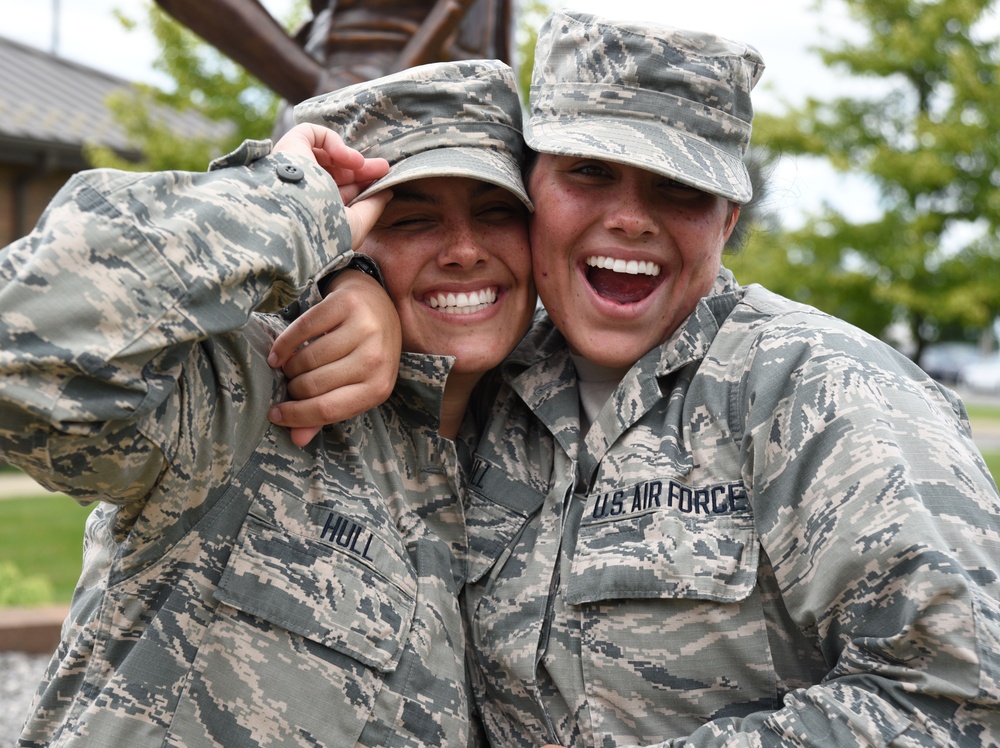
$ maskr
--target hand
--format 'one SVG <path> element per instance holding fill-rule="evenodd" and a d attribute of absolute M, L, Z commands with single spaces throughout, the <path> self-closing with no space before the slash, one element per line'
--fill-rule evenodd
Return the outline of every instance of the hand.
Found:
<path fill-rule="evenodd" d="M 383 158 L 367 159 L 358 151 L 346 145 L 338 134 L 331 129 L 310 123 L 302 123 L 292 128 L 273 146 L 272 153 L 282 152 L 303 156 L 311 159 L 329 173 L 337 185 L 345 207 L 375 180 L 388 173 L 389 163 Z M 358 249 L 391 197 L 391 191 L 383 190 L 345 210 L 352 234 L 352 248 Z"/>
<path fill-rule="evenodd" d="M 273 407 L 268 417 L 275 424 L 291 428 L 293 442 L 299 446 L 308 444 L 324 424 L 342 421 L 379 405 L 389 396 L 395 383 L 401 351 L 401 333 L 398 315 L 387 294 L 374 279 L 356 270 L 346 270 L 337 274 L 328 285 L 325 298 L 289 325 L 275 340 L 268 361 L 274 367 L 281 367 L 289 379 L 288 390 L 292 400 Z"/>

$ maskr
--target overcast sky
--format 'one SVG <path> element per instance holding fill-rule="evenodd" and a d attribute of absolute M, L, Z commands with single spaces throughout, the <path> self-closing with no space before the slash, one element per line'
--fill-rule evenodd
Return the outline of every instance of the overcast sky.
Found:
<path fill-rule="evenodd" d="M 653 22 L 713 32 L 755 45 L 768 66 L 754 96 L 757 110 L 781 112 L 783 100 L 798 104 L 809 94 L 822 98 L 847 90 L 847 85 L 857 85 L 840 79 L 822 66 L 810 47 L 856 33 L 839 3 L 826 1 L 821 15 L 808 0 L 617 0 L 613 3 L 615 19 Z M 150 67 L 155 50 L 149 36 L 141 30 L 126 32 L 112 15 L 115 8 L 136 19 L 144 18 L 142 0 L 0 0 L 0 35 L 53 52 L 71 60 L 133 80 L 164 83 Z M 787 164 L 772 178 L 770 207 L 790 213 L 813 209 L 824 199 L 852 209 L 855 215 L 871 214 L 871 196 L 858 185 L 833 178 L 826 170 L 804 163 Z M 607 0 L 569 0 L 551 4 L 609 16 Z M 264 4 L 279 19 L 285 15 L 292 0 L 264 0 Z M 56 6 L 61 17 L 57 27 L 52 23 Z"/>
<path fill-rule="evenodd" d="M 807 50 L 822 39 L 820 29 L 825 27 L 828 40 L 851 30 L 840 3 L 827 2 L 821 15 L 810 9 L 811 1 L 803 0 L 615 0 L 613 18 L 654 22 L 713 32 L 755 45 L 761 52 L 768 66 L 758 96 L 760 106 L 769 105 L 776 94 L 796 100 L 816 89 L 818 80 L 830 82 L 833 78 Z M 142 18 L 143 0 L 0 0 L 0 34 L 51 51 L 55 41 L 59 55 L 132 79 L 155 80 L 148 66 L 153 53 L 147 34 L 124 31 L 112 15 L 116 8 L 135 18 Z M 572 0 L 552 4 L 606 15 L 609 2 L 597 0 Z M 279 18 L 286 14 L 292 0 L 264 0 L 264 4 Z M 60 24 L 54 29 L 54 7 L 60 8 Z"/>

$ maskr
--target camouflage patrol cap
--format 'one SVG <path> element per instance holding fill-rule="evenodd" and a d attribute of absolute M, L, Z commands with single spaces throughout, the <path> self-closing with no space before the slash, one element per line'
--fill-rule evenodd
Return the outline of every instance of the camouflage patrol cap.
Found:
<path fill-rule="evenodd" d="M 697 188 L 743 204 L 752 197 L 752 186 L 742 158 L 749 143 L 753 112 L 749 93 L 763 72 L 764 62 L 755 48 L 706 33 L 661 26 L 610 21 L 584 13 L 557 10 L 546 21 L 539 32 L 530 97 L 530 114 L 524 128 L 527 145 L 543 153 L 601 158 L 653 171 Z"/>
<path fill-rule="evenodd" d="M 320 124 L 338 132 L 346 143 L 370 158 L 384 157 L 390 164 L 390 172 L 363 192 L 356 200 L 401 183 L 429 177 L 467 177 L 498 185 L 517 195 L 529 209 L 533 209 L 522 182 L 521 171 L 524 149 L 521 128 L 521 108 L 512 69 L 504 63 L 491 59 L 426 64 L 310 99 L 294 107 L 295 122 Z"/>

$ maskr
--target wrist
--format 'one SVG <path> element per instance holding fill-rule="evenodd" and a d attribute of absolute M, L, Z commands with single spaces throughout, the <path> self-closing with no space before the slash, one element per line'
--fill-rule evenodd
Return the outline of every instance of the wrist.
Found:
<path fill-rule="evenodd" d="M 322 277 L 317 285 L 322 296 L 326 295 L 329 283 L 341 273 L 346 270 L 357 270 L 367 275 L 377 281 L 384 290 L 386 289 L 384 278 L 378 263 L 372 258 L 367 255 L 359 253 L 354 253 L 348 263 L 344 266 Z"/>

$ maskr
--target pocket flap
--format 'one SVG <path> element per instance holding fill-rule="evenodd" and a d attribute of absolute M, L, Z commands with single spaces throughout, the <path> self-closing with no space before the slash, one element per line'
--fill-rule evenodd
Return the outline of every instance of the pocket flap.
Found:
<path fill-rule="evenodd" d="M 313 539 L 250 515 L 245 522 L 216 592 L 219 601 L 352 657 L 385 673 L 395 669 L 407 638 L 415 608 L 416 582 L 415 572 L 396 544 L 385 541 L 360 521 L 352 522 L 326 509 L 285 496 L 282 508 L 309 512 L 324 511 L 330 515 L 322 540 Z M 334 533 L 331 522 L 341 522 Z"/>
<path fill-rule="evenodd" d="M 478 456 L 468 485 L 465 498 L 466 529 L 468 541 L 468 583 L 476 583 L 486 574 L 509 547 L 516 536 L 520 533 L 530 516 L 537 512 L 544 502 L 544 494 L 512 478 L 498 466 L 489 463 Z"/>
<path fill-rule="evenodd" d="M 583 525 L 580 530 L 567 587 L 567 600 L 571 605 L 617 599 L 640 598 L 679 598 L 731 602 L 742 600 L 749 596 L 756 583 L 759 554 L 759 544 L 755 528 L 750 518 L 716 517 L 683 518 L 663 512 L 651 512 L 640 515 Z"/>

